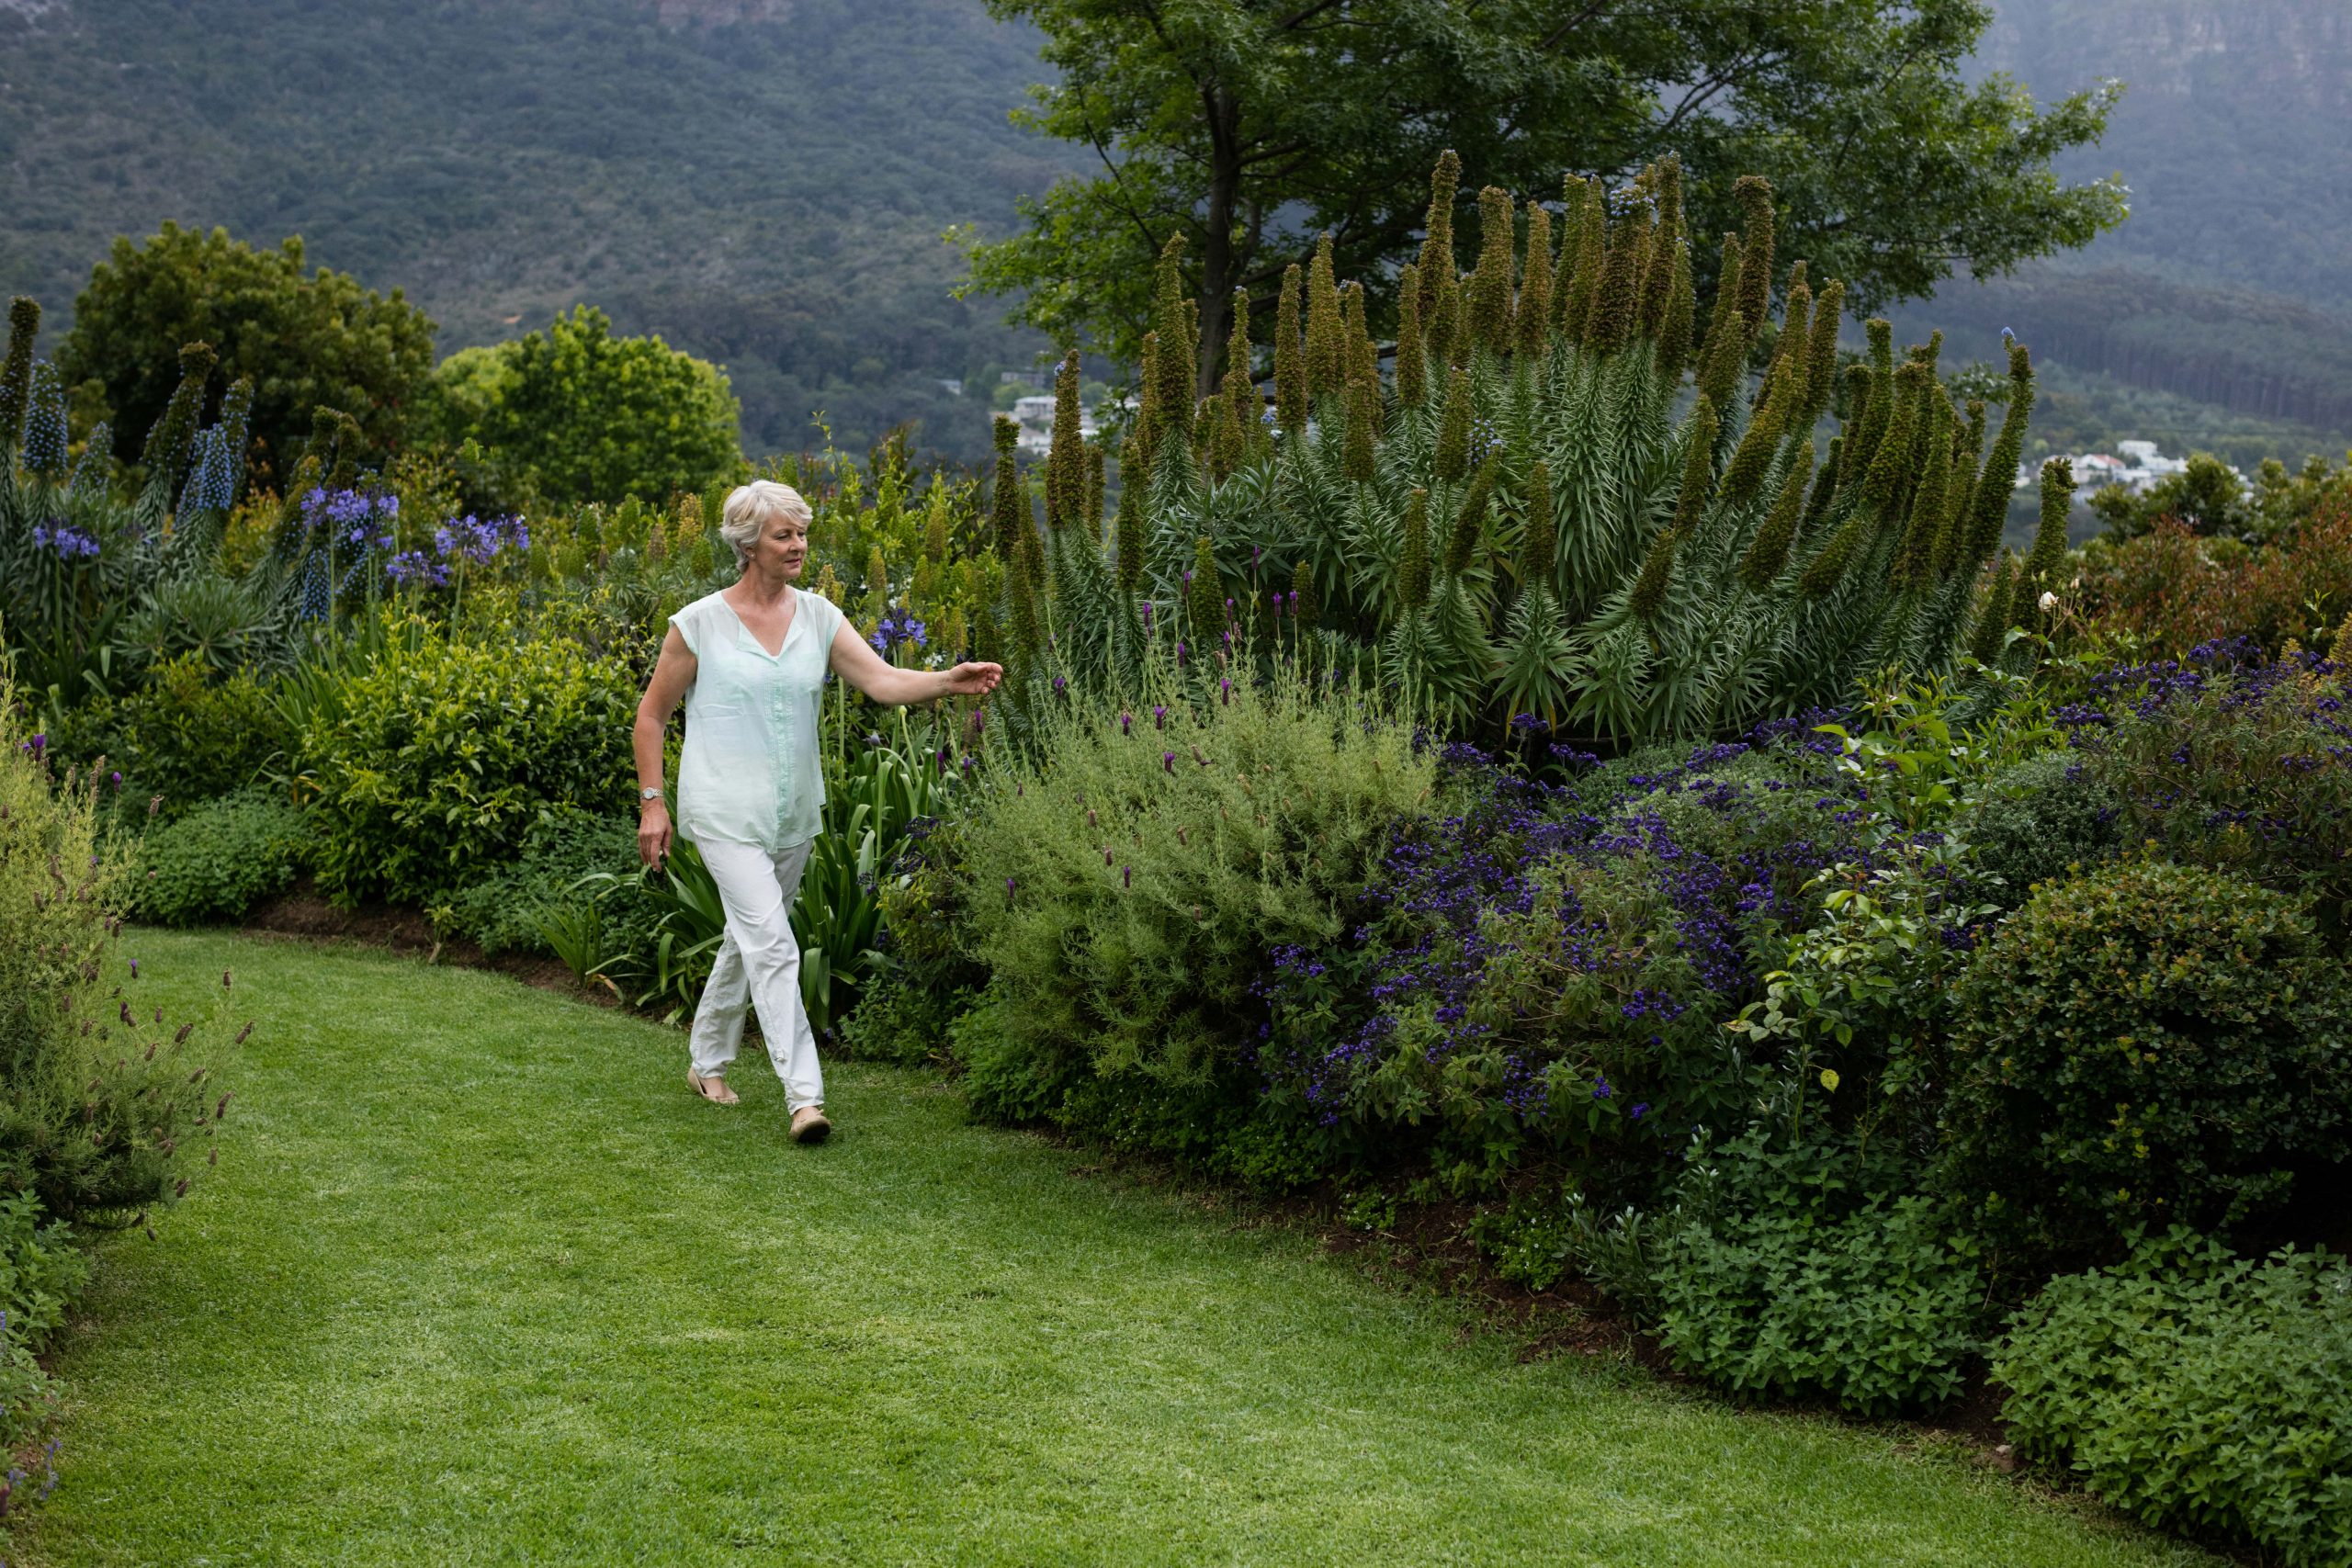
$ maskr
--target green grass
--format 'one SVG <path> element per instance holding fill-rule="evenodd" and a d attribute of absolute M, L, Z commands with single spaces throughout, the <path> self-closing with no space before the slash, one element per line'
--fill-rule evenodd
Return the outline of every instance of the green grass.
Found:
<path fill-rule="evenodd" d="M 786 1142 L 781 1090 L 751 1052 L 732 1113 L 689 1098 L 679 1035 L 477 973 L 437 970 L 386 955 L 139 931 L 144 998 L 178 1016 L 233 967 L 238 1010 L 260 1026 L 226 1074 L 236 1089 L 219 1168 L 158 1229 L 106 1241 L 97 1282 L 58 1367 L 70 1387 L 60 1489 L 7 1554 L 30 1564 L 985 1562 L 1840 1563 L 2096 1564 L 2206 1562 L 2199 1555 L 1947 1458 L 1901 1452 L 1898 1433 L 1734 1410 L 1615 1365 L 1572 1357 L 1520 1364 L 1508 1337 L 1467 1334 L 1459 1304 L 1374 1283 L 1289 1228 L 1248 1225 L 1183 1195 L 1072 1175 L 1080 1156 L 966 1122 L 953 1091 L 922 1075 L 842 1064 L 831 1072 L 836 1140 L 813 1150 Z"/>

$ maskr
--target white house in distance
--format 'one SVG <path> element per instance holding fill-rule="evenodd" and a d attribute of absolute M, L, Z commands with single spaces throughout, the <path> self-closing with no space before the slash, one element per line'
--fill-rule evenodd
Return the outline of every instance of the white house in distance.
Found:
<path fill-rule="evenodd" d="M 2165 479 L 2186 472 L 2188 460 L 2164 456 L 2155 442 L 2133 439 L 2118 442 L 2115 454 L 2087 453 L 2070 457 L 2080 499 L 2109 486 L 2120 486 L 2136 496 Z M 2041 461 L 2020 464 L 2014 484 L 2021 491 L 2039 485 Z M 2233 467 L 2231 471 L 2244 483 L 2246 477 Z"/>
<path fill-rule="evenodd" d="M 1012 416 L 1019 427 L 1015 448 L 1023 456 L 1043 457 L 1050 451 L 1055 399 L 1050 393 L 1020 397 L 1013 404 Z M 1080 412 L 1080 434 L 1082 440 L 1093 441 L 1100 434 L 1099 410 L 1094 406 L 1081 405 Z M 1124 405 L 1131 414 L 1137 405 L 1132 397 Z"/>

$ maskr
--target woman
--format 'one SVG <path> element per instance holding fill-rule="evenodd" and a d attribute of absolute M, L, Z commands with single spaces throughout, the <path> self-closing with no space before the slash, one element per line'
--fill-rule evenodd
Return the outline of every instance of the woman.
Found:
<path fill-rule="evenodd" d="M 639 846 L 646 864 L 659 863 L 669 852 L 674 829 L 662 794 L 664 730 L 682 697 L 686 705 L 676 832 L 695 843 L 718 886 L 725 911 L 725 936 L 691 1028 L 689 1086 L 715 1104 L 738 1103 L 723 1078 L 739 1048 L 746 1007 L 755 1008 L 775 1068 L 786 1086 L 794 1142 L 818 1143 L 830 1132 L 814 1040 L 799 991 L 799 950 L 787 920 L 824 803 L 817 717 L 827 668 L 883 705 L 926 703 L 949 694 L 985 695 L 1001 680 L 996 663 L 963 663 L 945 672 L 905 671 L 886 663 L 826 598 L 792 586 L 807 561 L 810 512 L 801 495 L 786 485 L 763 479 L 735 490 L 727 500 L 719 536 L 736 551 L 740 580 L 672 615 L 658 661 L 636 716 L 632 739 L 642 802 Z"/>

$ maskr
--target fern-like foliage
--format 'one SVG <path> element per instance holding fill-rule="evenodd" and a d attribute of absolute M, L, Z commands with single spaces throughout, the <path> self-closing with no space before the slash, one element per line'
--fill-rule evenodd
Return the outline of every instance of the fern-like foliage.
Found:
<path fill-rule="evenodd" d="M 1701 311 L 1674 162 L 1655 165 L 1617 193 L 1571 178 L 1560 212 L 1486 190 L 1476 268 L 1458 273 L 1451 223 L 1458 166 L 1449 153 L 1433 176 L 1429 243 L 1404 278 L 1396 340 L 1385 349 L 1367 334 L 1359 293 L 1330 277 L 1328 246 L 1284 282 L 1272 345 L 1252 344 L 1242 311 L 1216 392 L 1198 400 L 1186 345 L 1197 340 L 1194 308 L 1179 282 L 1179 242 L 1164 253 L 1140 409 L 1124 451 L 1117 553 L 1061 520 L 1048 531 L 1050 660 L 1069 676 L 1136 674 L 1158 629 L 1201 656 L 1296 648 L 1357 670 L 1368 655 L 1391 692 L 1453 732 L 1498 735 L 1521 714 L 1611 745 L 1727 732 L 1847 698 L 1858 679 L 1890 666 L 1937 672 L 2012 624 L 2010 596 L 1984 592 L 2022 446 L 2033 388 L 2026 350 L 2011 347 L 2011 399 L 1987 453 L 1981 409 L 1956 411 L 1936 373 L 1937 343 L 1895 359 L 1885 322 L 1870 322 L 1871 362 L 1851 371 L 1845 423 L 1833 438 L 1820 427 L 1832 402 L 1842 289 L 1792 269 L 1775 291 L 1770 186 L 1744 180 L 1745 232 L 1724 238 L 1718 297 Z M 1272 368 L 1271 400 L 1246 373 L 1261 357 Z M 1763 318 L 1776 291 L 1784 313 L 1773 335 Z M 1283 620 L 1295 602 L 1313 610 L 1311 625 Z"/>

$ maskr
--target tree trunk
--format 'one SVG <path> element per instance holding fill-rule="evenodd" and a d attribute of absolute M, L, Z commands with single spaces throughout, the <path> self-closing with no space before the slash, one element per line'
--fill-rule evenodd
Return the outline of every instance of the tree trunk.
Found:
<path fill-rule="evenodd" d="M 1213 86 L 1203 92 L 1210 130 L 1211 167 L 1204 243 L 1201 293 L 1198 302 L 1200 338 L 1196 349 L 1196 385 L 1198 396 L 1211 396 L 1218 387 L 1218 357 L 1230 330 L 1230 295 L 1238 269 L 1232 241 L 1241 178 L 1238 101 L 1232 94 Z"/>

